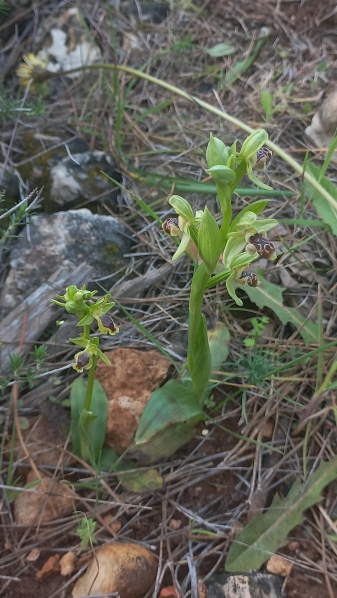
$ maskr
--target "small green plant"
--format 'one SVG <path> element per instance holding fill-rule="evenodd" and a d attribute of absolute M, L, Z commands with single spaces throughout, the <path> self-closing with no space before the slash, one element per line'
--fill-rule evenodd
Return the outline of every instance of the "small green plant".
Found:
<path fill-rule="evenodd" d="M 76 530 L 76 534 L 80 539 L 80 548 L 85 551 L 90 545 L 97 544 L 97 540 L 95 536 L 96 522 L 91 518 L 83 517 L 81 520 L 79 525 Z"/>
<path fill-rule="evenodd" d="M 277 112 L 284 112 L 287 107 L 287 103 L 284 99 L 279 101 L 277 97 L 272 95 L 269 90 L 264 89 L 261 93 L 260 99 L 263 110 L 265 116 L 266 122 L 271 122 L 273 115 Z"/>
<path fill-rule="evenodd" d="M 88 371 L 87 384 L 80 377 L 73 382 L 71 389 L 71 439 L 74 453 L 98 467 L 101 456 L 105 433 L 107 413 L 107 400 L 104 390 L 95 378 L 95 372 L 99 358 L 106 364 L 111 365 L 109 360 L 99 347 L 100 343 L 100 338 L 91 334 L 90 326 L 96 322 L 101 333 L 113 335 L 118 334 L 118 329 L 109 313 L 116 303 L 110 301 L 112 295 L 108 294 L 100 298 L 94 298 L 98 291 L 88 291 L 85 287 L 78 289 L 74 284 L 66 288 L 65 295 L 56 295 L 57 299 L 52 299 L 53 303 L 64 308 L 67 312 L 74 315 L 79 319 L 77 326 L 83 327 L 83 331 L 78 338 L 70 339 L 72 343 L 82 349 L 75 354 L 73 368 L 79 373 L 83 373 L 84 369 Z"/>
<path fill-rule="evenodd" d="M 263 316 L 258 318 L 256 317 L 250 319 L 251 324 L 253 328 L 245 340 L 244 338 L 244 344 L 247 348 L 252 347 L 256 347 L 257 341 L 261 336 L 266 326 L 269 322 L 269 318 L 267 316 Z"/>

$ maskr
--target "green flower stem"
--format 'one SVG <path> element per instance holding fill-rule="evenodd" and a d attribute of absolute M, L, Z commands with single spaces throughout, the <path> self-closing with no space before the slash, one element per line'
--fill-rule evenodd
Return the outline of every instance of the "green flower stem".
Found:
<path fill-rule="evenodd" d="M 46 73 L 46 80 L 55 76 L 67 75 L 86 70 L 95 70 L 99 69 L 108 70 L 117 70 L 144 79 L 169 91 L 187 100 L 196 104 L 209 112 L 230 123 L 249 134 L 254 132 L 254 129 L 247 125 L 239 119 L 238 119 L 202 100 L 197 97 L 182 90 L 178 87 L 164 81 L 145 72 L 122 65 L 111 63 L 106 64 L 101 63 L 99 64 L 84 66 L 56 73 Z M 271 150 L 278 155 L 302 177 L 320 193 L 333 209 L 337 211 L 337 202 L 323 186 L 312 176 L 307 172 L 303 170 L 303 165 L 294 160 L 289 154 L 273 142 L 267 140 L 265 144 Z"/>
<path fill-rule="evenodd" d="M 230 192 L 231 196 L 237 189 L 237 186 L 246 172 L 246 161 L 243 160 L 238 166 L 236 170 L 236 174 L 234 182 L 230 185 Z"/>
<path fill-rule="evenodd" d="M 202 307 L 204 295 L 210 277 L 207 271 L 206 265 L 203 263 L 196 267 L 192 280 L 191 287 L 189 305 L 188 336 L 187 364 L 189 368 L 194 391 L 200 403 L 202 403 L 204 392 L 207 386 L 211 372 L 210 353 L 206 330 L 206 337 L 203 330 L 204 324 L 204 319 L 202 313 Z"/>
<path fill-rule="evenodd" d="M 98 357 L 94 355 L 93 354 L 92 361 L 92 366 L 89 370 L 88 375 L 86 394 L 83 409 L 90 412 L 91 408 L 91 403 L 92 399 L 94 382 L 95 378 L 95 372 L 98 359 Z"/>
<path fill-rule="evenodd" d="M 222 222 L 220 228 L 221 239 L 222 245 L 222 252 L 225 246 L 228 232 L 232 217 L 232 207 L 231 196 L 232 194 L 229 185 L 225 183 L 216 182 L 216 188 L 222 214 Z"/>
<path fill-rule="evenodd" d="M 84 326 L 83 327 L 83 331 L 85 338 L 85 339 L 89 341 L 91 337 L 90 329 L 90 325 L 86 325 Z"/>

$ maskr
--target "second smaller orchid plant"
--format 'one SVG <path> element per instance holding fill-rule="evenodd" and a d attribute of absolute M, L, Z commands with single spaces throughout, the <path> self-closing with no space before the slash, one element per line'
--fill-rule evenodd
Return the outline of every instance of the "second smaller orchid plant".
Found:
<path fill-rule="evenodd" d="M 56 305 L 62 307 L 69 313 L 75 315 L 78 319 L 77 327 L 83 327 L 83 332 L 76 338 L 68 339 L 81 349 L 74 356 L 73 368 L 80 374 L 86 369 L 88 373 L 87 383 L 80 376 L 72 383 L 71 392 L 71 438 L 73 451 L 80 457 L 90 462 L 93 466 L 98 466 L 101 456 L 105 434 L 107 414 L 107 399 L 103 389 L 95 378 L 95 371 L 99 358 L 108 365 L 112 365 L 109 360 L 99 347 L 100 343 L 100 337 L 91 334 L 90 327 L 95 321 L 101 334 L 116 335 L 119 330 L 109 313 L 116 303 L 110 301 L 112 295 L 108 294 L 100 298 L 94 298 L 98 291 L 90 291 L 85 288 L 78 289 L 74 284 L 66 288 L 65 295 L 58 295 L 51 301 Z"/>
<path fill-rule="evenodd" d="M 176 218 L 168 218 L 163 225 L 163 229 L 167 234 L 180 239 L 180 243 L 172 259 L 176 260 L 185 252 L 196 262 L 191 285 L 189 307 L 187 367 L 190 373 L 193 390 L 202 406 L 211 373 L 211 363 L 206 321 L 202 313 L 202 303 L 206 290 L 224 282 L 228 292 L 237 305 L 242 306 L 242 302 L 235 290 L 246 285 L 256 287 L 259 283 L 258 277 L 250 268 L 251 263 L 262 257 L 269 260 L 277 258 L 274 247 L 265 234 L 278 224 L 275 219 L 258 217 L 269 202 L 263 199 L 253 202 L 244 208 L 232 219 L 232 196 L 241 179 L 245 175 L 261 189 L 271 189 L 255 175 L 255 170 L 264 167 L 271 157 L 271 152 L 264 145 L 268 137 L 267 131 L 259 129 L 247 137 L 238 152 L 236 140 L 230 148 L 216 137 L 211 136 L 206 152 L 207 172 L 215 181 L 223 220 L 218 224 L 207 207 L 194 213 L 190 204 L 182 196 L 174 195 L 168 201 L 177 214 Z"/>

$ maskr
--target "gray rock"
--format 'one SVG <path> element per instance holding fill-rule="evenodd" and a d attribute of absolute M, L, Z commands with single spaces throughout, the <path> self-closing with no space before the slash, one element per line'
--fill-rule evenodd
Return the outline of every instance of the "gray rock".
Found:
<path fill-rule="evenodd" d="M 116 191 L 113 190 L 114 184 L 104 175 L 108 175 L 111 179 L 120 179 L 120 174 L 116 172 L 114 162 L 111 156 L 102 151 L 85 151 L 87 152 L 73 154 L 69 157 L 62 158 L 50 167 L 50 201 L 58 206 L 62 208 L 67 205 L 85 201 L 90 202 L 102 198 L 110 203 L 116 204 Z"/>
<path fill-rule="evenodd" d="M 35 41 L 38 47 L 37 56 L 47 63 L 48 70 L 55 72 L 72 69 L 85 65 L 90 65 L 102 61 L 102 55 L 100 49 L 93 41 L 92 37 L 85 25 L 84 19 L 79 9 L 74 7 L 63 11 L 57 16 L 51 16 L 46 18 L 43 23 L 42 27 L 38 30 Z M 72 78 L 80 76 L 80 72 L 70 75 Z"/>
<path fill-rule="evenodd" d="M 28 228 L 20 233 L 10 256 L 10 269 L 3 289 L 0 295 L 0 318 L 6 315 L 45 281 L 49 279 L 52 273 L 69 262 L 77 266 L 86 264 L 93 267 L 94 278 L 107 277 L 104 281 L 104 288 L 111 286 L 111 274 L 125 264 L 123 254 L 129 252 L 133 241 L 126 227 L 114 217 L 108 216 L 94 215 L 87 209 L 82 209 L 48 215 L 36 215 L 32 217 Z"/>
<path fill-rule="evenodd" d="M 232 575 L 225 574 L 212 576 L 205 584 L 207 589 L 207 598 L 286 598 L 282 590 L 283 580 L 281 577 L 256 571 L 247 573 Z"/>

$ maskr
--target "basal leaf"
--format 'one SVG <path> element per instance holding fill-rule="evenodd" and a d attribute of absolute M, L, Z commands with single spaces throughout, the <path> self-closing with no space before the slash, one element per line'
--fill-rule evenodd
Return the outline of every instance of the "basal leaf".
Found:
<path fill-rule="evenodd" d="M 135 437 L 135 442 L 139 445 L 146 442 L 158 433 L 162 433 L 167 428 L 173 424 L 192 421 L 194 423 L 203 417 L 203 413 L 195 396 L 191 390 L 187 387 L 175 380 L 170 380 L 153 392 L 147 404 L 141 417 Z"/>
<path fill-rule="evenodd" d="M 312 343 L 316 343 L 318 338 L 317 326 L 313 323 L 305 319 L 301 314 L 298 309 L 285 306 L 283 302 L 282 294 L 285 289 L 281 287 L 268 282 L 259 274 L 262 285 L 254 288 L 247 285 L 243 288 L 251 300 L 261 309 L 266 307 L 272 310 L 283 324 L 289 323 L 294 325 L 298 330 L 303 339 L 307 344 Z"/>
<path fill-rule="evenodd" d="M 128 455 L 132 458 L 136 458 L 140 463 L 145 465 L 152 464 L 170 457 L 180 448 L 186 444 L 195 435 L 195 429 L 193 423 L 176 423 L 168 426 L 161 431 L 153 435 L 145 442 L 139 442 L 135 441 L 131 446 Z M 203 417 L 199 417 L 198 419 L 203 419 Z"/>
<path fill-rule="evenodd" d="M 138 458 L 141 463 L 150 464 L 169 457 L 194 436 L 194 425 L 205 417 L 196 398 L 192 391 L 187 387 L 175 380 L 169 380 L 165 385 L 153 392 L 141 417 L 134 441 L 128 453 L 129 456 Z"/>
<path fill-rule="evenodd" d="M 93 393 L 91 405 L 91 411 L 84 410 L 84 406 L 86 391 L 86 383 L 83 378 L 79 377 L 72 383 L 70 399 L 71 401 L 71 429 L 70 427 L 72 446 L 74 453 L 85 459 L 89 459 L 92 464 L 97 465 L 104 442 L 108 407 L 106 394 L 99 382 L 95 379 L 93 389 Z"/>
<path fill-rule="evenodd" d="M 229 551 L 225 566 L 225 570 L 230 573 L 246 571 L 260 568 L 276 550 L 286 544 L 288 533 L 303 521 L 303 513 L 306 509 L 319 502 L 321 492 L 327 484 L 337 477 L 337 456 L 328 462 L 322 462 L 316 471 L 308 479 L 304 485 L 297 481 L 293 485 L 287 497 L 283 499 L 276 495 L 268 511 L 258 516 L 246 526 L 242 532 L 237 535 Z"/>
<path fill-rule="evenodd" d="M 312 202 L 320 218 L 328 225 L 329 225 L 334 235 L 337 235 L 337 212 L 321 195 L 305 178 L 304 180 L 304 184 L 307 196 L 312 199 Z M 306 171 L 319 181 L 322 186 L 333 198 L 337 200 L 337 187 L 326 177 L 321 175 L 321 170 L 313 164 L 309 163 L 306 168 Z"/>
<path fill-rule="evenodd" d="M 211 357 L 211 365 L 212 371 L 218 370 L 227 359 L 229 351 L 230 334 L 226 326 L 221 322 L 217 322 L 213 328 L 208 330 L 208 339 Z"/>

